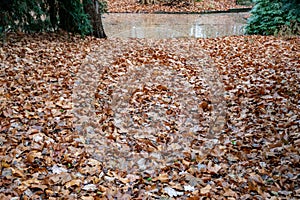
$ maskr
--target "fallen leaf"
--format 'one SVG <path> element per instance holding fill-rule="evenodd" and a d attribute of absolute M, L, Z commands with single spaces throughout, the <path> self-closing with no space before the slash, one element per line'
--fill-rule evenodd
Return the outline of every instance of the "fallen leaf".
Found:
<path fill-rule="evenodd" d="M 200 189 L 200 193 L 202 194 L 206 194 L 210 192 L 211 188 L 211 186 L 210 185 L 206 185 L 205 187 Z"/>
<path fill-rule="evenodd" d="M 161 173 L 163 174 L 159 174 L 159 176 L 152 179 L 152 181 L 168 182 L 169 182 L 169 175 L 165 173 Z"/>
<path fill-rule="evenodd" d="M 93 191 L 97 190 L 97 189 L 96 185 L 92 184 L 88 184 L 86 185 L 81 189 L 88 191 Z"/>
<path fill-rule="evenodd" d="M 66 183 L 65 186 L 68 188 L 74 186 L 80 186 L 82 182 L 80 179 L 75 179 L 73 180 L 72 180 Z"/>
<path fill-rule="evenodd" d="M 163 189 L 165 193 L 167 193 L 170 197 L 174 197 L 181 196 L 185 193 L 181 192 L 179 192 L 173 189 L 174 188 L 167 187 Z"/>

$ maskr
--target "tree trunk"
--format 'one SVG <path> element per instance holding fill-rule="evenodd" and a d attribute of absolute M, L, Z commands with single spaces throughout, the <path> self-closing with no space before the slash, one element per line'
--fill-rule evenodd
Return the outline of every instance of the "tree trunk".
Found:
<path fill-rule="evenodd" d="M 58 13 L 57 14 L 58 8 L 58 6 L 56 0 L 47 0 L 47 2 L 49 6 L 49 10 L 50 22 L 53 29 L 55 31 L 57 27 L 58 21 L 57 17 Z"/>
<path fill-rule="evenodd" d="M 59 3 L 61 3 L 60 8 L 58 13 L 59 15 L 59 28 L 60 28 L 69 32 L 78 32 L 77 29 L 77 28 L 73 19 L 74 18 L 71 13 L 66 9 L 71 9 L 72 11 L 75 9 L 74 6 L 72 8 L 72 2 L 67 0 L 64 0 Z M 54 16 L 50 17 L 53 18 L 50 20 L 53 20 L 51 23 L 55 23 L 54 21 Z M 51 12 L 53 10 L 56 8 L 51 8 Z M 55 6 L 53 3 L 52 6 Z"/>
<path fill-rule="evenodd" d="M 93 32 L 92 35 L 99 38 L 105 38 L 107 37 L 104 31 L 103 25 L 102 23 L 101 12 L 99 6 L 100 6 L 98 0 L 90 0 L 93 2 L 86 2 L 84 3 L 84 7 L 85 11 L 90 17 L 91 24 L 93 28 Z"/>

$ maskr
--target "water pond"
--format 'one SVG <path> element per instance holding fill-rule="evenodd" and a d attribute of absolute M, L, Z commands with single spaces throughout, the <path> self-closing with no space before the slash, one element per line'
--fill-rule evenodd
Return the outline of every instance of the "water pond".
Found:
<path fill-rule="evenodd" d="M 103 17 L 103 25 L 108 36 L 108 37 L 131 38 L 173 38 L 182 37 L 205 38 L 210 38 L 233 35 L 244 35 L 244 27 L 247 21 L 245 18 L 250 13 L 244 12 L 238 13 L 225 13 L 203 14 L 142 14 L 120 13 L 115 13 L 105 14 Z"/>

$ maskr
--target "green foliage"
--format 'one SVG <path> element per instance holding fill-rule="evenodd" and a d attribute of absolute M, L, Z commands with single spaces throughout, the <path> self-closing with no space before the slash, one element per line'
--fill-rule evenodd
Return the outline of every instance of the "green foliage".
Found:
<path fill-rule="evenodd" d="M 84 12 L 83 5 L 80 1 L 81 0 L 61 0 L 60 5 L 59 18 L 60 20 L 59 27 L 66 30 L 73 32 L 79 33 L 83 35 L 86 35 L 92 32 L 92 27 L 87 14 Z"/>
<path fill-rule="evenodd" d="M 89 14 L 85 12 L 84 7 L 84 3 L 82 3 L 82 0 L 0 0 L 1 5 L 0 10 L 0 35 L 1 35 L 8 30 L 15 31 L 21 31 L 29 33 L 35 32 L 50 31 L 56 30 L 58 28 L 71 32 L 80 33 L 78 34 L 85 35 L 93 33 L 93 28 L 91 24 Z M 102 13 L 106 11 L 106 2 L 97 0 L 99 3 L 99 13 Z M 92 3 L 93 0 L 85 0 L 84 2 Z"/>
<path fill-rule="evenodd" d="M 248 20 L 246 28 L 246 34 L 273 35 L 279 34 L 283 30 L 288 30 L 289 34 L 299 34 L 300 14 L 300 6 L 297 0 L 255 0 L 255 5 L 251 11 L 251 16 Z"/>
<path fill-rule="evenodd" d="M 9 10 L 5 10 L 1 12 L 1 17 L 2 19 L 0 25 L 2 31 L 9 29 L 12 30 L 21 30 L 27 32 L 34 32 L 43 31 L 48 28 L 49 24 L 49 22 L 46 17 L 45 12 L 45 3 L 41 0 L 35 0 L 37 1 L 29 0 L 21 0 L 23 1 L 16 0 L 12 0 L 10 3 L 10 8 Z"/>

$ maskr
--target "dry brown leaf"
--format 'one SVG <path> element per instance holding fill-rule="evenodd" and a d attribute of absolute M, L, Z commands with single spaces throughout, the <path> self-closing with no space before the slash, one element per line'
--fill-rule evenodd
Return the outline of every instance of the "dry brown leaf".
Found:
<path fill-rule="evenodd" d="M 233 197 L 237 198 L 237 193 L 232 190 L 228 188 L 223 190 L 226 192 L 223 194 L 225 197 Z"/>
<path fill-rule="evenodd" d="M 80 179 L 75 179 L 73 180 L 72 180 L 66 183 L 65 186 L 68 188 L 74 186 L 80 186 L 82 182 Z"/>
<path fill-rule="evenodd" d="M 152 179 L 154 181 L 159 181 L 163 183 L 168 182 L 169 182 L 169 175 L 165 173 L 161 173 L 163 174 L 159 174 L 159 176 Z"/>
<path fill-rule="evenodd" d="M 210 192 L 211 188 L 211 186 L 210 185 L 206 185 L 205 187 L 200 189 L 200 193 L 202 194 L 206 194 Z"/>
<path fill-rule="evenodd" d="M 217 174 L 218 172 L 222 167 L 220 165 L 214 164 L 213 165 L 212 161 L 209 161 L 207 168 L 208 172 L 214 173 Z"/>

